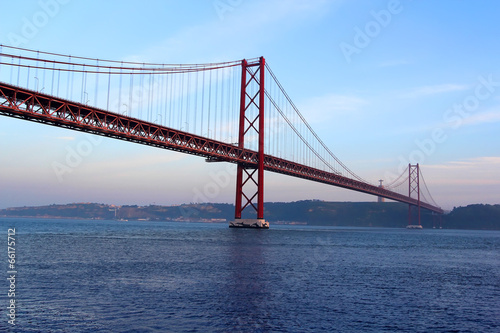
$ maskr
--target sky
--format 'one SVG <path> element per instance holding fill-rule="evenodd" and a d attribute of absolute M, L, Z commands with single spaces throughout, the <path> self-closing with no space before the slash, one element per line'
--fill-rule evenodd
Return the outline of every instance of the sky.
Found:
<path fill-rule="evenodd" d="M 359 176 L 373 183 L 400 173 L 410 163 L 419 163 L 427 185 L 435 201 L 445 209 L 477 203 L 500 204 L 500 45 L 498 41 L 500 2 L 492 0 L 475 1 L 387 0 L 356 1 L 332 0 L 287 1 L 271 0 L 160 1 L 24 0 L 1 3 L 3 12 L 8 13 L 0 22 L 0 44 L 93 58 L 169 63 L 205 63 L 236 60 L 263 56 L 305 118 L 337 157 Z M 206 162 L 202 158 L 0 116 L 0 208 L 78 202 L 94 202 L 111 204 L 170 205 L 193 202 L 234 203 L 236 165 Z M 265 201 L 290 201 L 314 199 L 333 201 L 375 201 L 376 197 L 321 184 L 265 173 Z M 71 162 L 70 172 L 61 175 L 54 170 L 54 163 L 66 163 Z"/>

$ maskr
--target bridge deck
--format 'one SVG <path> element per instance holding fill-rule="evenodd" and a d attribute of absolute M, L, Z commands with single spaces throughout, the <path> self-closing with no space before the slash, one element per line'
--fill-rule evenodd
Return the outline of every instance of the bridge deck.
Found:
<path fill-rule="evenodd" d="M 241 149 L 234 145 L 206 138 L 123 115 L 33 91 L 4 83 L 0 83 L 0 115 L 12 117 L 94 134 L 200 156 L 214 160 L 235 163 L 242 163 L 250 167 L 257 166 L 258 156 L 256 151 Z M 269 155 L 264 156 L 264 166 L 265 170 L 370 194 L 417 206 L 418 200 L 401 194 L 334 173 L 325 171 Z M 421 207 L 437 213 L 444 213 L 441 208 L 420 201 Z"/>

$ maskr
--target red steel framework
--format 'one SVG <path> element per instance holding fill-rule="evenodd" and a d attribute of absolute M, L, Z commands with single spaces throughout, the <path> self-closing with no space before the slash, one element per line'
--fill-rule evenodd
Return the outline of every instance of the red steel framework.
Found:
<path fill-rule="evenodd" d="M 265 94 L 264 90 L 265 60 L 262 56 L 259 61 L 250 64 L 245 60 L 242 61 L 242 72 L 240 104 L 239 137 L 238 148 L 243 152 L 245 149 L 245 137 L 255 133 L 258 135 L 257 165 L 239 162 L 237 169 L 236 189 L 235 212 L 235 219 L 241 219 L 243 210 L 247 207 L 252 207 L 256 211 L 257 219 L 264 219 L 264 100 Z M 252 83 L 258 86 L 255 92 L 250 89 Z M 250 69 L 254 67 L 258 68 L 254 72 Z M 257 198 L 257 205 L 252 202 Z"/>
<path fill-rule="evenodd" d="M 239 164 L 242 168 L 242 172 L 249 172 L 252 168 L 257 170 L 258 175 L 257 180 L 260 190 L 258 194 L 257 211 L 263 213 L 263 170 L 269 171 L 378 196 L 420 207 L 442 214 L 441 208 L 398 193 L 337 174 L 265 154 L 263 150 L 263 140 L 259 144 L 259 152 L 244 148 L 244 146 L 230 144 L 210 139 L 120 114 L 107 111 L 94 107 L 74 102 L 38 92 L 0 82 L 0 115 L 21 119 L 93 134 L 195 155 L 218 161 L 222 161 Z M 259 89 L 259 105 L 265 105 L 261 101 L 264 97 L 260 92 L 263 87 L 263 83 Z M 259 76 L 263 75 L 264 71 L 259 65 Z M 259 125 L 264 121 L 264 117 L 259 117 Z M 259 136 L 264 133 L 259 130 Z"/>
<path fill-rule="evenodd" d="M 420 210 L 421 206 L 420 193 L 420 176 L 419 165 L 418 163 L 414 165 L 409 164 L 409 197 L 411 198 L 413 194 L 416 194 L 418 203 L 416 204 L 417 209 L 417 213 L 418 225 L 421 225 L 421 219 Z M 412 225 L 412 205 L 409 205 L 408 216 L 409 219 L 407 224 Z"/>

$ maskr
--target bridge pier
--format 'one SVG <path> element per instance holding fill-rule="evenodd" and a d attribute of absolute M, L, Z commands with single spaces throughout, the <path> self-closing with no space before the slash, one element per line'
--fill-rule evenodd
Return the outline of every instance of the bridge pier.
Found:
<path fill-rule="evenodd" d="M 230 222 L 229 225 L 230 228 L 251 228 L 264 229 L 268 229 L 269 227 L 269 222 L 265 221 L 265 219 L 234 219 L 236 220 Z"/>

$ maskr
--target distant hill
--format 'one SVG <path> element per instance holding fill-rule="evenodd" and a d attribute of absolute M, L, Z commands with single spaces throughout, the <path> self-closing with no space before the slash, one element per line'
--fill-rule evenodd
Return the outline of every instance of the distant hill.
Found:
<path fill-rule="evenodd" d="M 477 229 L 496 230 L 500 230 L 500 205 L 495 205 L 475 204 L 462 207 L 454 208 L 450 213 L 445 216 L 445 220 L 456 229 Z"/>
<path fill-rule="evenodd" d="M 128 205 L 120 206 L 92 203 L 75 203 L 73 204 L 9 208 L 0 210 L 0 216 L 7 217 L 64 218 L 89 219 L 115 219 L 138 220 L 179 221 L 228 222 L 234 217 L 234 206 L 230 204 L 207 203 L 201 204 L 187 204 L 175 206 L 166 206 L 152 205 L 146 206 Z M 265 203 L 265 218 L 272 223 L 289 223 L 330 226 L 391 227 L 405 227 L 408 222 L 408 205 L 394 202 L 379 203 L 375 202 L 329 202 L 314 200 L 286 203 Z M 471 205 L 455 208 L 440 219 L 426 210 L 421 210 L 421 220 L 424 228 L 439 227 L 441 222 L 443 228 L 500 230 L 500 205 Z M 249 218 L 251 212 L 247 211 L 247 216 L 242 216 Z"/>

